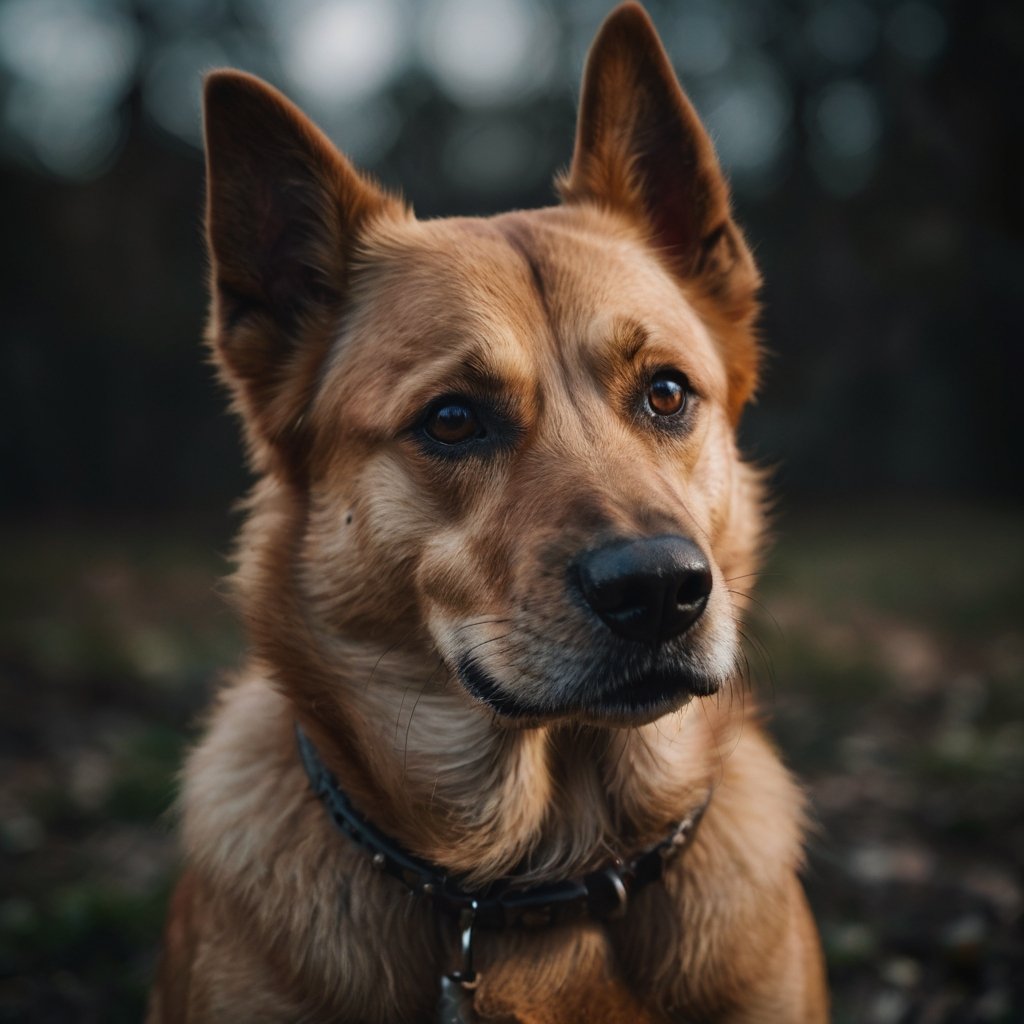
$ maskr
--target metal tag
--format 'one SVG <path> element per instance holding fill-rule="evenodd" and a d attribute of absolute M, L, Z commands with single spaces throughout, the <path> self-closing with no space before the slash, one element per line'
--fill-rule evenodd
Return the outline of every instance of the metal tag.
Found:
<path fill-rule="evenodd" d="M 475 1024 L 478 1019 L 474 1009 L 474 990 L 479 980 L 473 965 L 473 927 L 478 905 L 475 900 L 460 915 L 459 968 L 441 977 L 437 1024 Z"/>
<path fill-rule="evenodd" d="M 474 1009 L 474 991 L 465 988 L 461 982 L 447 975 L 441 978 L 436 1020 L 438 1024 L 476 1024 L 478 1019 Z"/>

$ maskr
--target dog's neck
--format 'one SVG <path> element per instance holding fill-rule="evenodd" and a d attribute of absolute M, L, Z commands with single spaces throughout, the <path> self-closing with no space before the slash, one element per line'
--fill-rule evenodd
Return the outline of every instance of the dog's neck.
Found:
<path fill-rule="evenodd" d="M 514 871 L 525 879 L 549 878 L 589 870 L 615 856 L 628 856 L 653 840 L 705 799 L 726 726 L 717 709 L 695 704 L 648 725 L 629 729 L 604 729 L 566 725 L 509 728 L 477 708 L 447 680 L 424 681 L 424 657 L 349 648 L 344 704 L 361 724 L 341 738 L 314 720 L 311 724 L 329 765 L 369 818 L 417 854 L 482 884 Z M 360 667 L 376 664 L 372 683 Z"/>

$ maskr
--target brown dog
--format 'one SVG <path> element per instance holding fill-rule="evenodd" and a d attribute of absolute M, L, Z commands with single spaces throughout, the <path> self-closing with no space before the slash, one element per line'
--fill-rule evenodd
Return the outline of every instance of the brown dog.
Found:
<path fill-rule="evenodd" d="M 610 15 L 588 57 L 574 156 L 556 208 L 478 219 L 417 222 L 403 204 L 360 176 L 298 110 L 259 80 L 231 71 L 209 76 L 205 99 L 213 289 L 210 341 L 243 423 L 259 477 L 238 551 L 237 592 L 253 651 L 247 670 L 223 694 L 185 773 L 183 809 L 187 870 L 173 899 L 150 1021 L 217 1021 L 822 1022 L 827 1013 L 820 949 L 800 884 L 802 798 L 735 690 L 740 604 L 729 583 L 755 571 L 761 517 L 759 476 L 738 459 L 733 430 L 757 379 L 756 268 L 729 211 L 728 193 L 711 145 L 641 8 L 629 3 Z M 436 1017 L 440 988 L 457 1008 Z"/>

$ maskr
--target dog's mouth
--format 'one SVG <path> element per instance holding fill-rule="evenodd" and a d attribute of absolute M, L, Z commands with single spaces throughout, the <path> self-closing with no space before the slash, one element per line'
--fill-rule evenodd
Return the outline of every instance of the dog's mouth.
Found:
<path fill-rule="evenodd" d="M 611 724 L 641 724 L 681 708 L 695 696 L 707 696 L 716 692 L 720 684 L 718 680 L 679 666 L 657 666 L 641 671 L 631 670 L 576 689 L 574 695 L 553 697 L 551 701 L 536 701 L 512 693 L 488 672 L 477 659 L 467 655 L 459 661 L 456 674 L 467 691 L 501 717 L 524 724 L 530 721 L 540 721 L 572 717 Z"/>

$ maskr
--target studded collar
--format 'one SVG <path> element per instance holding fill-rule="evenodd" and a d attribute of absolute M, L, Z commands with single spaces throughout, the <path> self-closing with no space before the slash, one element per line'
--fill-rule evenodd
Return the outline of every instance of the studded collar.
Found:
<path fill-rule="evenodd" d="M 616 858 L 604 866 L 579 877 L 532 884 L 518 883 L 514 876 L 502 878 L 481 889 L 466 889 L 457 875 L 411 853 L 358 812 L 321 759 L 309 737 L 296 722 L 296 734 L 300 756 L 312 788 L 338 830 L 367 853 L 376 868 L 400 881 L 410 892 L 429 898 L 439 911 L 485 929 L 538 928 L 582 921 L 610 921 L 625 915 L 630 898 L 642 888 L 661 879 L 666 865 L 690 845 L 709 803 L 711 794 L 695 810 L 680 820 L 664 838 L 626 861 Z"/>

